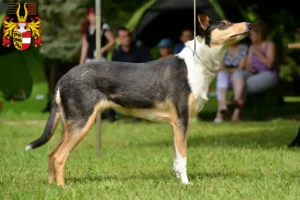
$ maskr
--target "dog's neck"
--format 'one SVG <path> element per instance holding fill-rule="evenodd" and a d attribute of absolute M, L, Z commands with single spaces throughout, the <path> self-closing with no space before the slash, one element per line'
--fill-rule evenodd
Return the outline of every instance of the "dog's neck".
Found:
<path fill-rule="evenodd" d="M 209 47 L 205 42 L 205 38 L 202 38 L 198 36 L 195 40 L 196 40 L 196 55 L 194 55 L 194 40 L 187 42 L 184 48 L 177 56 L 185 60 L 187 66 L 188 72 L 188 81 L 190 85 L 192 92 L 196 98 L 200 98 L 208 101 L 207 93 L 208 94 L 209 87 L 211 83 L 214 78 L 217 71 L 220 67 L 220 62 L 223 58 L 225 54 L 226 49 L 224 47 L 220 46 Z"/>
<path fill-rule="evenodd" d="M 198 36 L 193 40 L 189 41 L 185 43 L 185 46 L 188 47 L 185 51 L 189 51 L 189 50 L 193 52 L 192 54 L 196 63 L 200 64 L 201 66 L 206 65 L 203 67 L 208 68 L 207 70 L 213 73 L 216 73 L 220 68 L 220 62 L 224 57 L 226 50 L 227 49 L 222 46 L 213 46 L 211 47 L 206 44 L 205 40 L 206 39 L 199 36 Z M 194 55 L 195 39 L 196 41 L 196 54 L 198 55 Z"/>

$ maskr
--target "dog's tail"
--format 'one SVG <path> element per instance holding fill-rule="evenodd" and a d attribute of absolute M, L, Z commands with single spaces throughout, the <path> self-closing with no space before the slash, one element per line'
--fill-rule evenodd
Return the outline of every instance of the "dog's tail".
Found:
<path fill-rule="evenodd" d="M 48 142 L 49 140 L 52 136 L 54 132 L 58 122 L 60 116 L 58 112 L 58 104 L 56 104 L 61 102 L 56 102 L 57 97 L 58 98 L 60 99 L 59 92 L 59 90 L 56 94 L 56 99 L 55 97 L 52 104 L 52 108 L 49 116 L 43 134 L 36 140 L 27 145 L 26 148 L 27 151 L 41 146 Z"/>

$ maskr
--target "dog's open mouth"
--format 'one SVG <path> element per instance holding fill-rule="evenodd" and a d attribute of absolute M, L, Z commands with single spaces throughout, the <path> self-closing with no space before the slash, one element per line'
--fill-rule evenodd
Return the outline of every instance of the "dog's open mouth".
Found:
<path fill-rule="evenodd" d="M 248 31 L 243 33 L 242 33 L 230 36 L 230 38 L 234 38 L 240 36 L 245 36 L 250 32 Z"/>

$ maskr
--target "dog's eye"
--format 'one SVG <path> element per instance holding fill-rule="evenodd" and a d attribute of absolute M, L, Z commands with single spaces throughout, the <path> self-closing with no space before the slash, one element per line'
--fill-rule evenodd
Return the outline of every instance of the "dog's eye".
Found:
<path fill-rule="evenodd" d="M 224 22 L 220 22 L 221 27 L 222 26 L 226 26 L 226 23 Z"/>

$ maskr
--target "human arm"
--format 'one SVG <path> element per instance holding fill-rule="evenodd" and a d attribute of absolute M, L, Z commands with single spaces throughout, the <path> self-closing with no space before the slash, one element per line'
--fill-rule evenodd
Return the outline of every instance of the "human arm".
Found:
<path fill-rule="evenodd" d="M 108 42 L 105 46 L 103 46 L 100 50 L 101 55 L 102 55 L 106 52 L 112 47 L 115 45 L 115 40 L 113 34 L 110 30 L 106 30 L 104 33 L 104 35 L 106 38 Z"/>
<path fill-rule="evenodd" d="M 82 42 L 81 50 L 80 59 L 80 64 L 86 63 L 85 62 L 85 60 L 87 56 L 88 44 L 86 37 L 86 35 L 82 35 L 82 40 L 81 38 Z"/>
<path fill-rule="evenodd" d="M 255 46 L 253 46 L 253 53 L 255 53 L 258 57 L 262 64 L 266 65 L 267 67 L 271 69 L 273 66 L 275 59 L 276 53 L 275 48 L 275 44 L 271 41 L 266 44 L 267 45 L 268 45 L 266 56 L 263 53 L 260 49 Z"/>
<path fill-rule="evenodd" d="M 246 66 L 247 57 L 242 57 L 240 60 L 239 64 L 238 69 L 243 70 L 247 67 Z"/>

